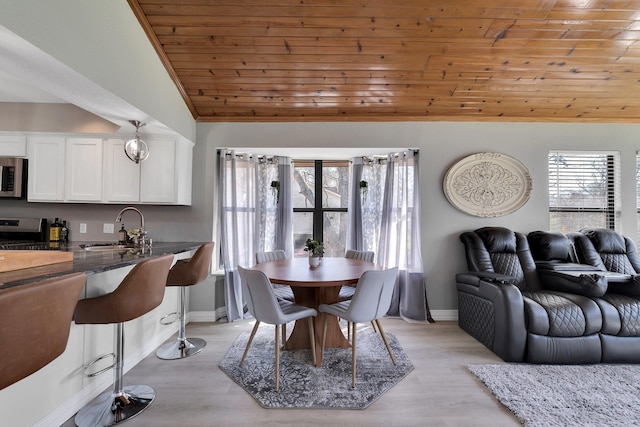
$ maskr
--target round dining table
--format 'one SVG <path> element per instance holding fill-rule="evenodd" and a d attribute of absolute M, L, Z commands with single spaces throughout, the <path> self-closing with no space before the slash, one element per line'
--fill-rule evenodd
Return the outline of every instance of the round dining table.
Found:
<path fill-rule="evenodd" d="M 268 262 L 257 264 L 251 269 L 261 271 L 275 284 L 289 285 L 292 289 L 295 299 L 295 303 L 317 309 L 320 304 L 332 304 L 338 302 L 340 288 L 344 285 L 355 285 L 364 271 L 381 269 L 377 265 L 371 262 L 341 257 L 323 257 L 318 267 L 310 267 L 308 257 L 296 257 Z M 310 348 L 310 337 L 306 319 L 296 322 L 292 331 L 285 343 L 284 349 L 289 350 Z M 327 334 L 325 344 L 326 348 L 350 347 L 350 343 L 342 333 L 337 317 L 327 315 Z M 322 342 L 322 326 L 324 314 L 319 312 L 314 321 L 314 326 L 316 353 L 317 357 L 316 366 L 320 367 L 322 360 L 321 352 Z"/>

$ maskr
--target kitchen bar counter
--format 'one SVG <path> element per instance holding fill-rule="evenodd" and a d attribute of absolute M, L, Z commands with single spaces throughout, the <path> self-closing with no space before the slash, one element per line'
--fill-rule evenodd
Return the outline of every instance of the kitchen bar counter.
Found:
<path fill-rule="evenodd" d="M 170 253 L 177 254 L 197 249 L 201 243 L 195 242 L 154 242 L 152 248 L 148 249 L 143 253 L 133 248 L 127 248 L 91 251 L 83 249 L 78 245 L 73 245 L 59 250 L 73 252 L 73 261 L 46 265 L 0 273 L 0 289 L 16 286 L 66 274 L 77 272 L 83 272 L 90 275 L 133 265 L 145 259 Z"/>
<path fill-rule="evenodd" d="M 15 384 L 0 391 L 0 411 L 3 425 L 45 427 L 63 424 L 88 402 L 112 385 L 113 375 L 105 374 L 89 378 L 82 375 L 83 367 L 100 356 L 114 352 L 114 325 L 76 324 L 72 321 L 66 351 L 52 362 L 33 374 Z M 87 274 L 87 282 L 81 298 L 90 298 L 113 292 L 136 264 L 150 257 L 173 253 L 175 261 L 190 257 L 201 243 L 175 242 L 168 243 L 154 242 L 152 248 L 144 253 L 116 248 L 105 250 L 104 246 L 96 250 L 88 251 L 75 244 L 61 250 L 73 253 L 73 261 L 53 264 L 0 273 L 0 289 L 20 285 L 74 272 L 83 272 Z M 168 323 L 160 320 L 169 314 L 176 312 L 179 306 L 181 289 L 177 287 L 167 287 L 160 305 L 142 316 L 127 322 L 127 344 L 124 355 L 126 371 L 153 352 L 163 343 L 170 339 L 175 339 L 179 322 Z M 43 245 L 33 249 L 47 250 Z"/>

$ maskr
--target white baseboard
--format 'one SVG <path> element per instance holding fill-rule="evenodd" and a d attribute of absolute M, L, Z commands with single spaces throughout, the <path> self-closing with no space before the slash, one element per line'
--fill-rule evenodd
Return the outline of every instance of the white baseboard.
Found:
<path fill-rule="evenodd" d="M 226 309 L 222 307 L 214 311 L 192 311 L 188 313 L 187 320 L 189 322 L 215 322 L 226 316 Z M 434 320 L 439 321 L 458 321 L 458 310 L 431 310 L 431 314 Z"/>
<path fill-rule="evenodd" d="M 220 317 L 216 317 L 217 314 L 216 311 L 190 311 L 187 316 L 187 322 L 214 322 Z"/>
<path fill-rule="evenodd" d="M 113 374 L 106 373 L 92 382 L 71 398 L 66 401 L 52 412 L 48 414 L 33 425 L 33 427 L 48 427 L 56 425 L 58 426 L 63 424 L 85 406 L 106 389 L 112 386 L 113 382 Z M 124 374 L 132 368 L 157 349 L 162 344 L 178 332 L 179 326 L 179 322 L 174 322 L 157 335 L 154 340 L 148 342 L 147 344 L 125 358 L 123 368 Z"/>
<path fill-rule="evenodd" d="M 430 310 L 432 316 L 435 321 L 457 321 L 458 319 L 458 310 Z"/>
<path fill-rule="evenodd" d="M 187 318 L 187 322 L 215 322 L 222 318 L 226 316 L 226 308 L 219 308 L 213 311 L 192 311 L 188 313 Z"/>

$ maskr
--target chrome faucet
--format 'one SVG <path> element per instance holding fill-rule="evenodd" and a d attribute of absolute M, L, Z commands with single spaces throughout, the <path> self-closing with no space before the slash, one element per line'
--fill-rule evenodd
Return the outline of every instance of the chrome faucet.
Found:
<path fill-rule="evenodd" d="M 123 213 L 130 210 L 136 212 L 140 217 L 140 228 L 135 239 L 135 243 L 137 247 L 145 248 L 147 242 L 144 216 L 140 210 L 131 206 L 129 206 L 124 208 L 120 211 L 116 217 L 115 222 L 121 222 Z"/>
<path fill-rule="evenodd" d="M 144 216 L 141 211 L 134 207 L 130 206 L 122 209 L 118 214 L 115 220 L 115 222 L 121 222 L 123 213 L 130 210 L 134 211 L 138 213 L 140 217 L 140 228 L 145 231 L 145 221 Z"/>

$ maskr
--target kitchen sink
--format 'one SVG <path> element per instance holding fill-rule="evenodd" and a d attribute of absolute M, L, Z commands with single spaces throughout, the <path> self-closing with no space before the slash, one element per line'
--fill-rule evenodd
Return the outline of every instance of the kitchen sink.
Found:
<path fill-rule="evenodd" d="M 125 245 L 121 245 L 114 243 L 101 243 L 97 244 L 84 244 L 78 245 L 86 251 L 107 251 L 120 250 L 129 249 L 129 247 Z"/>

